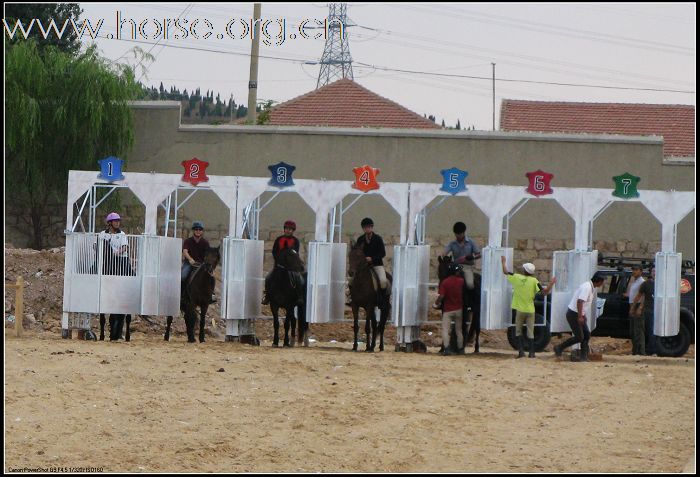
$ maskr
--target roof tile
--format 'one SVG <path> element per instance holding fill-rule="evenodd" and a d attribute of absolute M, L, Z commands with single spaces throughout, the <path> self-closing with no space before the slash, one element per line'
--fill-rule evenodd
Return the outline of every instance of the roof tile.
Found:
<path fill-rule="evenodd" d="M 439 129 L 440 126 L 396 103 L 374 93 L 350 79 L 342 79 L 276 106 L 270 112 L 270 125 L 352 127 L 402 128 L 421 129 Z"/>
<path fill-rule="evenodd" d="M 556 102 L 528 101 L 504 99 L 501 104 L 500 127 L 501 131 L 522 131 L 637 135 L 655 135 L 664 137 L 664 157 L 695 157 L 695 106 L 689 105 L 606 103 Z"/>

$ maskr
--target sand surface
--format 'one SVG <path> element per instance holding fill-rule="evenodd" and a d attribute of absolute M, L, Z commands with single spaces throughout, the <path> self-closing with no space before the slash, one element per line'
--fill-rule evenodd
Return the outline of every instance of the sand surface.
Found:
<path fill-rule="evenodd" d="M 602 362 L 576 363 L 556 360 L 549 351 L 533 359 L 514 359 L 514 350 L 484 346 L 480 355 L 441 357 L 433 347 L 428 354 L 394 353 L 393 344 L 381 353 L 352 352 L 348 343 L 313 342 L 310 348 L 272 349 L 268 340 L 257 348 L 208 337 L 206 343 L 188 344 L 180 332 L 168 344 L 158 335 L 134 331 L 132 343 L 61 340 L 59 333 L 29 329 L 19 340 L 5 330 L 5 471 L 22 468 L 96 467 L 108 472 L 371 472 L 680 472 L 693 463 L 695 426 L 695 354 L 681 358 L 663 358 L 605 354 Z"/>

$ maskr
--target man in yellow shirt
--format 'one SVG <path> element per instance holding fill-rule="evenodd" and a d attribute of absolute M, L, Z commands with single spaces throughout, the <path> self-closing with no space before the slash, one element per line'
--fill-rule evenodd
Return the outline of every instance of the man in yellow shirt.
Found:
<path fill-rule="evenodd" d="M 522 266 L 526 274 L 512 273 L 508 272 L 506 265 L 506 257 L 502 255 L 501 259 L 503 272 L 506 276 L 508 281 L 512 284 L 513 290 L 512 307 L 516 312 L 516 338 L 518 345 L 518 354 L 517 358 L 521 358 L 525 356 L 522 332 L 522 326 L 525 321 L 527 324 L 527 328 L 529 347 L 529 353 L 528 357 L 535 358 L 534 343 L 534 330 L 535 316 L 534 297 L 540 289 L 544 295 L 548 294 L 556 282 L 556 277 L 553 277 L 550 285 L 543 289 L 535 276 L 534 278 L 535 266 L 531 263 L 526 263 Z"/>

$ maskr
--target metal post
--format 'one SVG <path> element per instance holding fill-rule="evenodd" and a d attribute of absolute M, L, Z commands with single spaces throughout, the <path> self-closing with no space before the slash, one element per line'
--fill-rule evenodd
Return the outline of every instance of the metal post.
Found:
<path fill-rule="evenodd" d="M 257 88 L 258 72 L 259 49 L 260 41 L 260 27 L 261 7 L 261 3 L 255 3 L 253 16 L 254 18 L 254 26 L 251 32 L 252 36 L 250 71 L 249 83 L 248 108 L 247 122 L 254 124 L 256 123 Z"/>
<path fill-rule="evenodd" d="M 495 96 L 495 63 L 492 63 L 492 89 L 493 109 L 492 107 L 493 115 L 493 128 L 494 132 L 496 130 L 495 125 L 495 101 L 496 103 Z"/>

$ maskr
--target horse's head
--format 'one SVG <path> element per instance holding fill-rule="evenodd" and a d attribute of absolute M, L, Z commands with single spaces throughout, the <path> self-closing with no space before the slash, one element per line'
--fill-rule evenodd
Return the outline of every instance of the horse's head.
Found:
<path fill-rule="evenodd" d="M 360 241 L 354 243 L 351 239 L 350 243 L 348 259 L 348 275 L 352 277 L 363 267 L 367 267 L 367 262 L 365 258 L 365 254 L 362 245 Z"/>
<path fill-rule="evenodd" d="M 449 274 L 448 268 L 452 260 L 452 256 L 447 256 L 443 257 L 438 257 L 438 276 L 439 282 L 446 278 Z"/>
<path fill-rule="evenodd" d="M 302 273 L 304 270 L 304 263 L 301 258 L 298 252 L 291 248 L 284 248 L 278 255 L 277 264 L 290 271 L 294 272 L 298 272 Z"/>
<path fill-rule="evenodd" d="M 221 258 L 220 251 L 220 246 L 215 248 L 214 247 L 210 247 L 205 251 L 204 256 L 204 264 L 207 270 L 212 273 L 217 266 Z"/>

